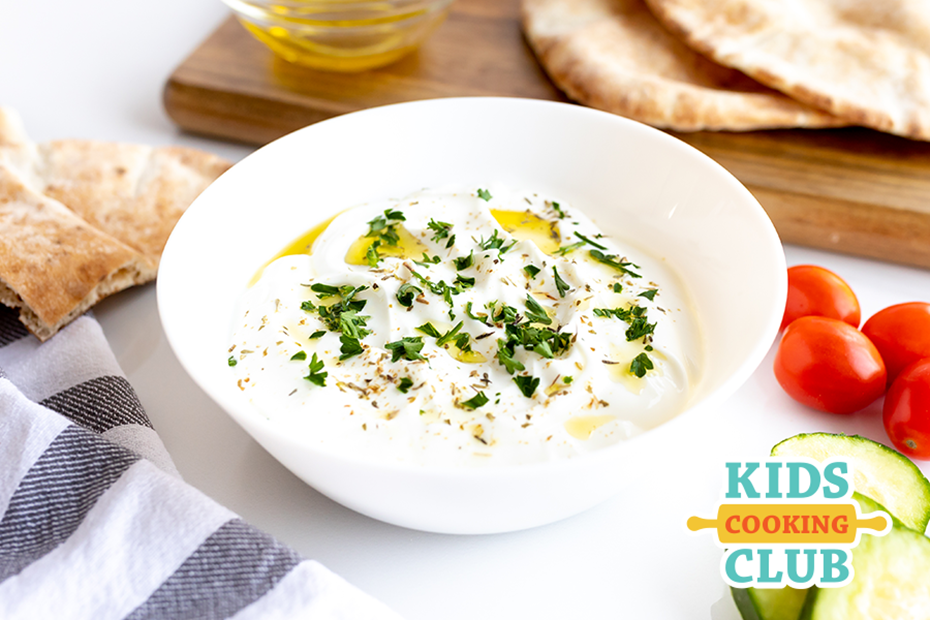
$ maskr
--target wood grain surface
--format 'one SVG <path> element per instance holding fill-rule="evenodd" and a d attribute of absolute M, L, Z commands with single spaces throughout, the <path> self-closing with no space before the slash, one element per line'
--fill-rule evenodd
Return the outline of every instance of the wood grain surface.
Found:
<path fill-rule="evenodd" d="M 344 113 L 390 103 L 450 96 L 511 96 L 566 101 L 565 97 L 551 84 L 522 38 L 519 21 L 519 0 L 456 0 L 447 20 L 417 52 L 388 67 L 358 74 L 339 74 L 314 71 L 280 60 L 230 17 L 175 70 L 165 87 L 165 108 L 176 123 L 189 131 L 261 145 L 303 126 Z M 771 217 L 783 241 L 911 265 L 930 268 L 930 145 L 858 128 L 827 130 L 803 130 L 733 133 L 674 134 L 718 161 L 750 189 Z"/>

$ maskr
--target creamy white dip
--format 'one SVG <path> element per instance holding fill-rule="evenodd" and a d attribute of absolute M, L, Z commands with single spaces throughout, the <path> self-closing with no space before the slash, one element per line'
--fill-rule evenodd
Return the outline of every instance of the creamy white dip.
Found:
<path fill-rule="evenodd" d="M 229 354 L 231 376 L 261 414 L 326 450 L 363 458 L 429 465 L 476 465 L 529 463 L 568 458 L 615 444 L 667 421 L 685 408 L 701 364 L 701 339 L 683 285 L 663 262 L 604 234 L 577 209 L 561 201 L 493 186 L 456 191 L 426 190 L 403 199 L 353 207 L 304 239 L 313 247 L 272 261 L 241 299 Z M 345 299 L 324 286 L 358 290 L 348 301 L 365 303 L 341 325 L 330 306 Z M 353 339 L 346 334 L 360 327 L 363 338 Z M 458 331 L 443 340 L 437 339 L 460 324 Z M 306 249 L 298 242 L 289 252 Z"/>

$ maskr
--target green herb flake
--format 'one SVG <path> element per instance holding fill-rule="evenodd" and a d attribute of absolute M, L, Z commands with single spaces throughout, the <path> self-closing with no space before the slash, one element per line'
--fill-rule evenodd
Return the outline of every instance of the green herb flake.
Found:
<path fill-rule="evenodd" d="M 532 323 L 540 323 L 546 325 L 553 323 L 546 311 L 531 295 L 527 294 L 526 303 L 526 318 Z"/>
<path fill-rule="evenodd" d="M 561 298 L 564 298 L 567 291 L 570 290 L 570 286 L 558 275 L 557 267 L 553 266 L 554 281 L 557 288 L 559 294 Z"/>
<path fill-rule="evenodd" d="M 453 262 L 455 266 L 457 271 L 461 271 L 467 269 L 473 265 L 473 250 L 465 257 L 461 257 L 453 259 Z"/>
<path fill-rule="evenodd" d="M 316 307 L 311 301 L 307 300 L 302 302 L 300 306 L 302 310 L 309 312 L 316 312 Z"/>
<path fill-rule="evenodd" d="M 326 334 L 327 333 L 323 330 L 319 330 L 314 332 L 310 335 L 308 339 L 311 340 L 320 338 Z"/>
<path fill-rule="evenodd" d="M 531 376 L 525 376 L 522 375 L 513 377 L 513 380 L 526 398 L 531 398 L 538 387 L 540 382 L 540 378 L 535 378 Z"/>
<path fill-rule="evenodd" d="M 653 363 L 646 353 L 641 353 L 633 359 L 630 366 L 630 372 L 639 378 L 644 377 L 647 371 L 653 369 L 654 367 Z"/>
<path fill-rule="evenodd" d="M 380 245 L 380 241 L 376 240 L 367 248 L 366 254 L 366 259 L 370 267 L 376 267 L 381 258 L 377 250 Z"/>
<path fill-rule="evenodd" d="M 623 286 L 619 283 L 614 283 L 612 287 L 613 292 L 618 294 L 622 292 Z"/>
<path fill-rule="evenodd" d="M 486 201 L 490 201 L 492 198 L 491 194 L 487 190 L 483 189 L 478 189 L 477 194 L 479 198 Z"/>
<path fill-rule="evenodd" d="M 313 292 L 319 293 L 317 294 L 318 299 L 324 299 L 340 295 L 340 288 L 335 286 L 328 285 L 321 283 L 315 283 L 310 287 Z"/>
<path fill-rule="evenodd" d="M 472 319 L 480 322 L 488 326 L 488 318 L 486 314 L 481 314 L 475 315 L 472 311 L 473 303 L 470 301 L 466 303 L 465 310 L 466 316 Z"/>
<path fill-rule="evenodd" d="M 542 270 L 532 265 L 526 265 L 523 269 L 528 275 L 531 279 L 535 279 L 536 275 Z"/>
<path fill-rule="evenodd" d="M 228 366 L 233 367 L 237 365 L 237 360 L 232 356 L 231 355 L 228 359 Z"/>
<path fill-rule="evenodd" d="M 485 396 L 483 392 L 479 391 L 474 397 L 468 400 L 459 402 L 460 405 L 469 409 L 473 410 L 477 409 L 488 403 L 489 399 Z"/>
<path fill-rule="evenodd" d="M 650 289 L 643 292 L 638 295 L 639 297 L 643 297 L 649 300 L 649 301 L 653 301 L 655 297 L 658 292 L 658 289 Z"/>
<path fill-rule="evenodd" d="M 563 379 L 563 383 L 566 384 L 571 384 L 573 380 L 573 377 L 571 376 L 565 376 Z"/>
<path fill-rule="evenodd" d="M 465 277 L 458 273 L 453 283 L 455 290 L 454 292 L 459 293 L 464 290 L 470 288 L 474 287 L 476 280 L 474 277 Z"/>
<path fill-rule="evenodd" d="M 341 346 L 340 349 L 341 355 L 339 359 L 342 361 L 362 353 L 363 349 L 358 338 L 351 337 L 343 333 L 340 337 Z"/>
<path fill-rule="evenodd" d="M 419 265 L 429 268 L 431 265 L 440 263 L 441 261 L 440 257 L 437 254 L 432 257 L 428 256 L 427 253 L 423 252 L 423 261 L 418 261 L 414 260 L 413 262 Z"/>
<path fill-rule="evenodd" d="M 297 352 L 289 359 L 292 360 L 306 360 L 306 352 L 302 350 L 301 350 Z"/>
<path fill-rule="evenodd" d="M 441 333 L 429 322 L 415 328 L 419 332 L 420 331 L 434 338 L 441 338 Z"/>
<path fill-rule="evenodd" d="M 509 374 L 514 374 L 514 372 L 524 370 L 525 366 L 518 360 L 513 357 L 514 353 L 513 349 L 509 347 L 506 341 L 502 339 L 498 339 L 498 351 L 496 355 L 501 365 L 503 365 Z"/>
<path fill-rule="evenodd" d="M 565 246 L 559 248 L 553 253 L 562 256 L 564 256 L 573 251 L 587 244 L 582 241 Z"/>
<path fill-rule="evenodd" d="M 412 307 L 415 298 L 423 293 L 423 290 L 409 283 L 404 283 L 399 288 L 396 295 L 397 301 L 403 306 L 408 308 Z"/>
<path fill-rule="evenodd" d="M 640 278 L 641 275 L 628 269 L 627 266 L 632 266 L 638 268 L 638 266 L 630 262 L 624 262 L 615 255 L 606 255 L 598 250 L 590 250 L 589 255 L 597 261 L 601 263 L 609 266 L 619 271 L 628 275 L 633 278 Z"/>
<path fill-rule="evenodd" d="M 318 358 L 316 353 L 314 353 L 309 366 L 309 374 L 304 378 L 314 384 L 321 387 L 325 387 L 328 374 L 328 372 L 320 372 L 324 367 L 324 363 L 320 360 Z"/>
<path fill-rule="evenodd" d="M 556 211 L 559 219 L 564 219 L 566 216 L 565 212 L 561 208 L 559 202 L 552 201 L 551 204 L 552 208 Z"/>
<path fill-rule="evenodd" d="M 397 388 L 400 392 L 406 394 L 413 385 L 413 381 L 408 377 L 405 377 L 401 379 Z"/>
<path fill-rule="evenodd" d="M 587 237 L 576 231 L 572 234 L 576 237 L 580 239 L 584 242 L 594 247 L 606 251 L 607 247 L 593 241 Z"/>
<path fill-rule="evenodd" d="M 419 353 L 422 349 L 424 345 L 422 337 L 404 337 L 400 340 L 391 342 L 385 344 L 385 348 L 392 352 L 392 362 L 396 362 L 403 357 L 411 361 L 422 360 L 427 359 Z"/>
<path fill-rule="evenodd" d="M 461 329 L 465 323 L 461 321 L 457 324 L 447 332 L 438 338 L 436 342 L 437 346 L 442 346 L 450 342 Z"/>
<path fill-rule="evenodd" d="M 431 218 L 430 222 L 427 224 L 428 228 L 434 232 L 433 236 L 431 238 L 432 241 L 436 242 L 449 237 L 452 228 L 452 224 L 444 222 L 437 222 Z"/>

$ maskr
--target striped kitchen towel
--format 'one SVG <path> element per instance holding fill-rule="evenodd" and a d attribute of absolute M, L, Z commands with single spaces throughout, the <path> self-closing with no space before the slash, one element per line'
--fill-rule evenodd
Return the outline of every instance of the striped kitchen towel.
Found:
<path fill-rule="evenodd" d="M 106 619 L 321 618 L 398 620 L 399 616 L 315 562 L 305 559 L 182 481 L 108 346 L 98 323 L 90 316 L 81 317 L 43 345 L 25 331 L 13 312 L 0 306 L 0 547 L 0 618 L 32 620 L 78 618 Z"/>

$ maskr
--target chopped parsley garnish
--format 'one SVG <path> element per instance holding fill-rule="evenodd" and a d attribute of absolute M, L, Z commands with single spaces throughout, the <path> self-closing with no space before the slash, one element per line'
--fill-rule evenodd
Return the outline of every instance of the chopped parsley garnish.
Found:
<path fill-rule="evenodd" d="M 316 311 L 316 307 L 311 301 L 307 300 L 301 303 L 301 309 L 308 312 L 312 312 Z"/>
<path fill-rule="evenodd" d="M 450 307 L 449 312 L 450 320 L 454 320 L 455 315 L 452 310 L 453 305 L 452 294 L 457 294 L 461 291 L 457 288 L 449 287 L 443 280 L 438 283 L 434 283 L 428 280 L 420 274 L 411 269 L 411 273 L 416 279 L 430 290 L 434 294 L 442 296 L 444 300 Z"/>
<path fill-rule="evenodd" d="M 300 350 L 291 357 L 290 360 L 305 360 L 307 356 L 306 357 L 306 352 L 302 350 Z"/>
<path fill-rule="evenodd" d="M 454 286 L 457 292 L 461 292 L 463 290 L 468 288 L 472 288 L 475 284 L 476 280 L 474 277 L 464 277 L 460 274 L 457 274 L 456 278 L 453 283 Z"/>
<path fill-rule="evenodd" d="M 521 371 L 525 369 L 525 366 L 519 360 L 513 359 L 514 351 L 512 347 L 509 347 L 506 341 L 502 339 L 498 339 L 498 350 L 497 357 L 500 362 L 505 368 L 509 374 L 514 374 L 515 371 Z"/>
<path fill-rule="evenodd" d="M 519 315 L 517 309 L 502 303 L 501 306 L 495 310 L 495 308 L 498 302 L 493 301 L 488 303 L 485 307 L 491 311 L 491 318 L 494 323 L 502 323 L 507 324 L 517 322 Z"/>
<path fill-rule="evenodd" d="M 394 342 L 385 343 L 385 348 L 392 351 L 392 362 L 396 362 L 403 357 L 411 361 L 427 359 L 419 353 L 424 345 L 421 337 L 403 337 L 402 339 Z"/>
<path fill-rule="evenodd" d="M 315 306 L 309 302 L 302 302 L 301 309 L 310 312 L 317 312 L 320 318 L 329 330 L 341 332 L 355 339 L 361 339 L 372 332 L 366 328 L 366 320 L 371 317 L 358 315 L 368 302 L 364 300 L 354 300 L 355 295 L 367 289 L 367 286 L 354 287 L 348 285 L 337 287 L 319 283 L 310 286 L 312 291 L 317 292 L 321 299 L 340 295 L 340 301 L 329 306 Z"/>
<path fill-rule="evenodd" d="M 561 208 L 559 203 L 552 200 L 551 205 L 552 207 L 556 212 L 559 218 L 559 219 L 563 219 L 567 216 Z"/>
<path fill-rule="evenodd" d="M 574 232 L 574 236 L 591 245 L 598 249 L 605 250 L 607 249 L 607 247 L 593 241 L 580 233 Z"/>
<path fill-rule="evenodd" d="M 564 256 L 573 251 L 587 244 L 582 241 L 568 245 L 559 248 L 553 253 L 562 256 Z"/>
<path fill-rule="evenodd" d="M 653 363 L 646 353 L 641 353 L 633 359 L 630 366 L 630 372 L 639 378 L 642 378 L 648 370 L 652 370 L 654 367 Z"/>
<path fill-rule="evenodd" d="M 618 294 L 622 292 L 622 285 L 619 283 L 614 283 L 612 287 L 613 292 Z"/>
<path fill-rule="evenodd" d="M 563 383 L 566 384 L 571 384 L 573 380 L 573 377 L 571 376 L 567 376 L 563 378 Z"/>
<path fill-rule="evenodd" d="M 437 264 L 441 262 L 440 256 L 436 255 L 430 257 L 423 251 L 423 261 L 418 261 L 414 260 L 414 264 L 415 263 L 422 266 L 429 267 L 433 264 Z"/>
<path fill-rule="evenodd" d="M 228 365 L 231 367 L 233 367 L 237 365 L 237 362 L 233 356 L 230 356 L 228 359 Z"/>
<path fill-rule="evenodd" d="M 461 321 L 457 324 L 447 332 L 438 338 L 436 342 L 437 346 L 442 346 L 453 340 L 455 336 L 462 328 L 464 323 Z"/>
<path fill-rule="evenodd" d="M 535 279 L 535 276 L 542 270 L 532 265 L 526 265 L 523 269 L 528 275 L 531 279 Z"/>
<path fill-rule="evenodd" d="M 313 332 L 308 339 L 312 340 L 313 339 L 317 339 L 325 335 L 326 333 L 325 331 L 321 330 Z"/>
<path fill-rule="evenodd" d="M 465 312 L 468 317 L 472 319 L 480 322 L 488 326 L 488 318 L 486 314 L 482 314 L 476 315 L 472 313 L 473 302 L 466 302 Z"/>
<path fill-rule="evenodd" d="M 318 299 L 327 299 L 325 298 L 336 296 L 341 294 L 340 287 L 333 286 L 320 283 L 315 283 L 310 287 L 313 292 L 319 293 L 317 294 Z M 351 285 L 347 289 L 352 290 Z"/>
<path fill-rule="evenodd" d="M 465 257 L 461 257 L 453 259 L 453 262 L 455 266 L 457 271 L 461 271 L 470 267 L 473 265 L 473 250 Z"/>
<path fill-rule="evenodd" d="M 653 301 L 659 289 L 650 289 L 643 292 L 638 295 L 639 297 L 643 297 L 649 300 L 649 301 Z"/>
<path fill-rule="evenodd" d="M 482 189 L 478 189 L 477 192 L 478 197 L 486 201 L 490 201 L 492 197 L 488 190 Z"/>
<path fill-rule="evenodd" d="M 386 209 L 383 215 L 379 215 L 368 222 L 369 230 L 365 236 L 371 238 L 372 236 L 375 240 L 368 249 L 366 253 L 366 258 L 370 266 L 376 266 L 381 257 L 376 250 L 382 243 L 393 246 L 397 246 L 399 241 L 399 236 L 396 229 L 397 224 L 406 219 L 402 212 L 390 209 Z"/>
<path fill-rule="evenodd" d="M 401 305 L 405 307 L 412 307 L 415 298 L 423 293 L 423 290 L 409 283 L 405 283 L 400 286 L 396 295 L 396 298 Z"/>
<path fill-rule="evenodd" d="M 614 268 L 621 272 L 626 274 L 633 278 L 639 278 L 642 276 L 634 272 L 625 267 L 632 265 L 634 267 L 638 268 L 638 266 L 630 262 L 625 262 L 617 257 L 616 255 L 606 255 L 598 250 L 592 250 L 588 252 L 590 256 L 599 262 Z"/>
<path fill-rule="evenodd" d="M 429 322 L 428 322 L 416 328 L 415 329 L 435 338 L 440 338 L 441 336 L 440 332 Z"/>
<path fill-rule="evenodd" d="M 529 321 L 535 323 L 540 323 L 546 325 L 553 323 L 546 311 L 531 295 L 527 294 L 526 303 L 526 316 Z"/>
<path fill-rule="evenodd" d="M 564 298 L 567 291 L 570 290 L 570 286 L 558 275 L 557 267 L 553 266 L 554 281 L 558 291 L 560 297 Z"/>
<path fill-rule="evenodd" d="M 505 239 L 498 235 L 498 231 L 496 228 L 492 233 L 491 237 L 486 240 L 483 237 L 477 241 L 479 248 L 485 251 L 493 250 L 495 249 L 499 251 L 499 255 L 507 252 L 518 242 L 515 240 L 508 246 L 504 247 Z"/>
<path fill-rule="evenodd" d="M 427 225 L 434 233 L 430 240 L 437 242 L 448 237 L 448 240 L 445 246 L 447 249 L 453 247 L 455 238 L 453 234 L 450 238 L 450 232 L 452 228 L 452 224 L 443 222 L 438 222 L 432 219 L 430 221 Z"/>
<path fill-rule="evenodd" d="M 368 248 L 366 252 L 366 259 L 370 267 L 376 267 L 381 258 L 377 250 L 380 245 L 380 240 L 375 240 Z"/>
<path fill-rule="evenodd" d="M 647 308 L 634 305 L 627 309 L 618 308 L 610 309 L 603 309 L 595 308 L 593 311 L 596 316 L 606 318 L 613 316 L 628 323 L 630 326 L 626 332 L 626 337 L 628 341 L 633 341 L 653 333 L 657 323 L 648 323 L 647 316 Z"/>
<path fill-rule="evenodd" d="M 469 409 L 475 410 L 481 407 L 489 402 L 489 399 L 485 396 L 483 392 L 479 391 L 474 397 L 468 400 L 459 402 L 460 405 Z"/>
<path fill-rule="evenodd" d="M 341 346 L 340 349 L 341 354 L 340 361 L 353 357 L 362 353 L 363 349 L 358 338 L 351 337 L 343 333 L 340 337 Z"/>
<path fill-rule="evenodd" d="M 316 353 L 314 353 L 309 366 L 309 374 L 304 378 L 314 384 L 321 387 L 325 387 L 328 374 L 328 372 L 320 372 L 324 367 L 323 361 L 319 360 Z"/>
<path fill-rule="evenodd" d="M 401 379 L 397 388 L 402 393 L 406 394 L 413 385 L 413 381 L 408 377 L 405 377 Z"/>
<path fill-rule="evenodd" d="M 530 376 L 521 375 L 513 377 L 513 380 L 517 385 L 520 390 L 527 398 L 531 398 L 533 394 L 539 385 L 541 379 Z"/>

